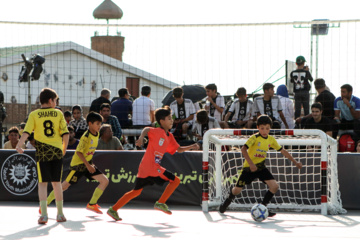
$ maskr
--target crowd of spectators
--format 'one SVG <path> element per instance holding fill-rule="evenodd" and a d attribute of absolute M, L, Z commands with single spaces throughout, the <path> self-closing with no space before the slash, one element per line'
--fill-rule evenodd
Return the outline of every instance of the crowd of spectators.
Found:
<path fill-rule="evenodd" d="M 332 93 L 322 78 L 315 79 L 314 84 L 317 95 L 310 108 L 310 90 L 313 79 L 308 68 L 305 64 L 306 60 L 302 55 L 296 58 L 297 68 L 290 75 L 291 83 L 293 83 L 293 99 L 290 98 L 287 86 L 283 84 L 278 86 L 275 93 L 275 86 L 271 83 L 263 84 L 263 94 L 253 94 L 251 100 L 247 94 L 247 90 L 243 87 L 239 87 L 235 94 L 235 98 L 226 103 L 223 96 L 218 92 L 216 84 L 209 84 L 205 86 L 206 96 L 204 109 L 200 104 L 184 97 L 184 92 L 181 87 L 177 87 L 172 90 L 174 101 L 167 107 L 172 112 L 173 120 L 173 127 L 171 131 L 180 145 L 189 145 L 195 142 L 201 143 L 204 133 L 208 130 L 214 128 L 229 128 L 233 129 L 248 128 L 256 128 L 256 120 L 259 115 L 266 114 L 273 120 L 273 129 L 320 129 L 330 136 L 338 139 L 343 133 L 352 132 L 355 137 L 360 136 L 360 99 L 353 95 L 353 87 L 349 84 L 342 85 L 339 92 Z M 141 91 L 141 96 L 133 101 L 127 88 L 118 89 L 118 97 L 109 102 L 111 92 L 108 88 L 101 91 L 101 96 L 92 101 L 90 111 L 99 112 L 103 119 L 98 149 L 109 150 L 122 150 L 131 143 L 135 149 L 135 138 L 123 135 L 123 129 L 142 129 L 147 126 L 160 127 L 156 124 L 154 115 L 155 109 L 155 104 L 151 97 L 151 86 L 142 86 Z M 68 149 L 75 149 L 82 135 L 88 128 L 81 105 L 74 105 L 70 111 L 65 111 L 64 116 L 67 123 L 70 136 Z M 8 140 L 3 148 L 10 149 L 15 147 L 21 134 L 21 128 L 13 127 L 9 130 Z M 35 147 L 34 139 L 30 137 L 27 148 L 31 149 Z M 360 142 L 357 142 L 356 149 L 360 152 Z M 337 99 L 334 95 L 340 95 Z"/>

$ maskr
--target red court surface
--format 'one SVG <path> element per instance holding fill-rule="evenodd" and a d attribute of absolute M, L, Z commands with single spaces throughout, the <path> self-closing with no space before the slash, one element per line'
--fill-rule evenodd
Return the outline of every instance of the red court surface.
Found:
<path fill-rule="evenodd" d="M 328 216 L 323 216 L 318 213 L 279 213 L 273 218 L 260 223 L 254 222 L 248 212 L 241 212 L 229 211 L 224 214 L 214 211 L 203 213 L 201 207 L 177 206 L 169 206 L 173 212 L 172 216 L 153 209 L 151 204 L 130 204 L 118 211 L 120 216 L 124 220 L 117 222 L 113 221 L 106 213 L 100 215 L 84 209 L 86 204 L 72 203 L 64 203 L 65 207 L 64 212 L 68 222 L 57 223 L 55 219 L 56 213 L 56 207 L 52 205 L 48 208 L 49 222 L 45 225 L 40 225 L 36 222 L 39 216 L 37 203 L 31 203 L 17 202 L 13 203 L 5 202 L 0 202 L 0 239 L 12 240 L 19 239 L 55 239 L 78 240 L 83 239 L 87 240 L 96 239 L 100 240 L 107 239 L 188 239 L 261 239 L 271 240 L 277 239 L 360 239 L 360 211 L 349 211 L 346 215 Z M 106 211 L 110 204 L 102 204 L 102 210 Z"/>

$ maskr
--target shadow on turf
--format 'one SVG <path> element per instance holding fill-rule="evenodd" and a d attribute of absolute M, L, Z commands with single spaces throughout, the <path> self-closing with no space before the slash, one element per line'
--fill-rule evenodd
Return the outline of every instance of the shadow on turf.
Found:
<path fill-rule="evenodd" d="M 165 223 L 156 223 L 161 226 L 157 227 L 149 226 L 146 226 L 138 224 L 130 224 L 122 223 L 123 225 L 127 225 L 132 226 L 137 230 L 144 233 L 145 234 L 138 237 L 144 237 L 149 236 L 155 238 L 171 238 L 173 234 L 177 233 L 173 230 L 171 230 L 179 227 Z"/>
<path fill-rule="evenodd" d="M 97 219 L 94 217 L 90 217 L 94 220 L 84 221 L 77 221 L 67 220 L 66 222 L 60 223 L 56 222 L 55 219 L 53 219 L 49 218 L 49 220 L 47 224 L 41 225 L 40 224 L 35 227 L 20 231 L 12 234 L 6 235 L 0 235 L 0 239 L 13 240 L 15 240 L 27 238 L 32 238 L 48 236 L 50 231 L 51 230 L 57 227 L 58 225 L 62 225 L 62 227 L 66 228 L 68 231 L 79 232 L 85 231 L 85 227 L 84 223 L 90 222 L 101 221 L 101 219 Z"/>

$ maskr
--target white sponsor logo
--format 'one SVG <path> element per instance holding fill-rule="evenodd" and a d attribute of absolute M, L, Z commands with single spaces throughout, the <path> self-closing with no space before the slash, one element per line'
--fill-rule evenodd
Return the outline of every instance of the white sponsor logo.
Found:
<path fill-rule="evenodd" d="M 38 179 L 36 168 L 36 164 L 35 160 L 26 154 L 18 154 L 18 153 L 10 156 L 5 160 L 2 166 L 1 171 L 1 180 L 4 187 L 11 193 L 14 195 L 22 196 L 20 195 L 26 195 L 33 191 L 37 185 Z"/>

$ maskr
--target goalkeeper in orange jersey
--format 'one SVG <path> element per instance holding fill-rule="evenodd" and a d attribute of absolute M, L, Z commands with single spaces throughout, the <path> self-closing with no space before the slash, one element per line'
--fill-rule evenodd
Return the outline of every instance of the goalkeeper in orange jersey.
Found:
<path fill-rule="evenodd" d="M 144 187 L 155 184 L 162 185 L 166 182 L 169 182 L 164 192 L 160 198 L 155 204 L 154 208 L 168 214 L 173 214 L 165 203 L 178 186 L 180 183 L 180 179 L 171 172 L 167 170 L 160 165 L 163 156 L 166 152 L 173 154 L 176 152 L 182 152 L 193 149 L 199 149 L 199 144 L 193 144 L 188 146 L 180 147 L 173 135 L 168 131 L 172 128 L 173 122 L 170 110 L 162 108 L 156 110 L 155 115 L 156 121 L 160 124 L 159 128 L 145 127 L 136 143 L 137 146 L 142 146 L 145 135 L 148 135 L 149 139 L 149 144 L 140 164 L 134 189 L 126 193 L 119 199 L 115 205 L 109 208 L 108 212 L 106 213 L 116 221 L 122 220 L 118 215 L 117 211 L 132 199 L 140 195 Z"/>
<path fill-rule="evenodd" d="M 297 161 L 284 149 L 279 145 L 274 137 L 269 134 L 272 125 L 272 121 L 270 117 L 266 115 L 260 115 L 257 119 L 257 128 L 259 132 L 251 136 L 244 145 L 241 150 L 245 160 L 244 164 L 237 181 L 236 186 L 231 189 L 228 197 L 221 205 L 219 210 L 223 214 L 236 196 L 240 193 L 245 185 L 250 184 L 258 177 L 263 182 L 268 185 L 269 188 L 264 197 L 261 203 L 266 206 L 278 190 L 279 186 L 271 173 L 265 165 L 266 154 L 270 147 L 280 152 L 294 163 L 298 169 L 302 169 L 302 163 Z M 269 211 L 269 217 L 274 217 L 276 213 Z"/>

